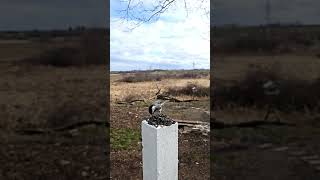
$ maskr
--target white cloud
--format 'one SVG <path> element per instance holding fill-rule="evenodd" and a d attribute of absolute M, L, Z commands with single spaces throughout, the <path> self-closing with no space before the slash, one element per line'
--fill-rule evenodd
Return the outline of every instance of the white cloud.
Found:
<path fill-rule="evenodd" d="M 164 14 L 162 16 L 159 20 L 151 23 L 146 23 L 142 24 L 131 31 L 128 27 L 130 27 L 130 23 L 135 23 L 134 21 L 126 22 L 119 18 L 111 16 L 111 41 L 110 45 L 111 51 L 111 70 L 128 70 L 129 67 L 133 68 L 146 69 L 152 66 L 155 68 L 159 68 L 185 69 L 192 68 L 192 63 L 195 62 L 197 68 L 210 68 L 209 25 L 209 18 L 203 16 L 203 11 L 191 11 L 193 7 L 187 6 L 190 9 L 187 17 L 186 14 L 185 7 L 177 3 L 174 7 Z M 180 4 L 184 0 L 180 0 Z M 127 62 L 129 66 L 125 66 Z"/>

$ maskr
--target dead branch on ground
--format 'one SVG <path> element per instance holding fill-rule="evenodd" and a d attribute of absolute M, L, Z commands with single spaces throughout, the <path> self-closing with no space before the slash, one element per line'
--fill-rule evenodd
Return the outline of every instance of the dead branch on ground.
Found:
<path fill-rule="evenodd" d="M 232 127 L 241 128 L 255 128 L 261 126 L 296 126 L 295 124 L 283 122 L 277 121 L 265 121 L 257 120 L 245 122 L 235 123 L 237 124 L 231 124 L 225 123 L 221 121 L 215 119 L 211 121 L 213 126 L 212 127 L 213 129 L 217 129 L 234 128 Z"/>
<path fill-rule="evenodd" d="M 92 120 L 90 121 L 84 121 L 68 124 L 60 127 L 54 128 L 50 128 L 46 129 L 44 128 L 26 129 L 21 129 L 16 131 L 16 133 L 26 135 L 31 135 L 44 134 L 48 134 L 58 132 L 66 131 L 83 127 L 84 126 L 92 125 L 101 126 L 110 127 L 109 122 L 103 121 Z"/>

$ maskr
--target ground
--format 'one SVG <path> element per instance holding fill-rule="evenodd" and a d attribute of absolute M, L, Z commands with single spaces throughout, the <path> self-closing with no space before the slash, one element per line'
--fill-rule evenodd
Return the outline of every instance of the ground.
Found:
<path fill-rule="evenodd" d="M 29 58 L 46 58 L 42 55 L 48 50 L 64 44 L 60 42 L 41 42 L 31 39 L 25 40 L 0 40 L 0 73 L 1 77 L 0 84 L 0 156 L 0 179 L 100 179 L 109 179 L 107 135 L 106 126 L 90 124 L 52 133 L 27 133 L 31 130 L 44 130 L 57 128 L 85 121 L 94 121 L 105 122 L 107 102 L 106 83 L 108 79 L 105 65 L 97 65 L 58 67 L 51 65 L 31 64 L 24 61 Z"/>
<path fill-rule="evenodd" d="M 50 134 L 32 135 L 16 135 L 18 130 L 34 128 L 49 128 L 66 124 L 73 122 L 79 122 L 85 120 L 92 120 L 93 116 L 96 120 L 105 121 L 106 117 L 104 114 L 106 106 L 104 101 L 106 97 L 102 92 L 105 88 L 97 86 L 99 83 L 103 85 L 105 72 L 103 67 L 82 68 L 66 69 L 60 69 L 49 67 L 35 67 L 28 70 L 30 71 L 22 76 L 14 74 L 17 72 L 2 74 L 1 87 L 6 88 L 1 91 L 2 106 L 1 117 L 1 150 L 0 155 L 2 170 L 2 176 L 6 179 L 33 179 L 37 177 L 46 177 L 46 179 L 68 179 L 72 178 L 83 179 L 99 179 L 108 177 L 108 167 L 105 163 L 108 159 L 106 152 L 106 132 L 104 126 L 100 127 L 90 126 L 68 131 Z M 16 68 L 11 66 L 5 68 L 2 63 L 2 67 L 9 71 Z M 67 164 L 59 163 L 64 160 L 67 161 Z M 82 171 L 88 173 L 83 177 Z M 11 84 L 6 85 L 7 81 Z M 15 84 L 23 85 L 20 87 Z M 15 89 L 16 93 L 12 93 Z"/>
<path fill-rule="evenodd" d="M 158 91 L 158 87 L 163 93 L 170 88 L 177 88 L 184 87 L 189 83 L 194 83 L 200 86 L 209 87 L 209 77 L 197 78 L 183 78 L 179 79 L 173 78 L 165 78 L 160 81 L 147 81 L 131 83 L 123 82 L 118 81 L 127 75 L 123 74 L 111 74 L 111 132 L 111 160 L 111 175 L 112 179 L 142 179 L 142 166 L 141 139 L 140 135 L 141 131 L 141 121 L 149 117 L 148 107 L 155 99 L 155 95 Z M 179 129 L 179 179 L 210 179 L 210 140 L 208 135 L 204 135 L 200 132 L 184 133 L 184 129 Z M 204 97 L 195 97 L 199 101 L 185 102 L 167 102 L 163 108 L 163 113 L 174 119 L 182 119 L 188 121 L 202 121 L 209 122 L 209 102 L 208 95 Z M 181 94 L 174 97 L 180 100 L 191 100 L 191 96 Z M 133 100 L 141 99 L 146 101 L 144 102 L 117 104 L 126 100 Z M 126 139 L 126 141 L 119 141 L 122 139 Z M 164 73 L 171 73 L 170 71 Z M 177 74 L 182 73 L 178 71 Z"/>
<path fill-rule="evenodd" d="M 0 179 L 109 179 L 109 167 L 113 179 L 142 179 L 140 124 L 143 119 L 149 116 L 147 107 L 153 100 L 159 88 L 164 92 L 184 88 L 189 84 L 196 84 L 209 88 L 209 75 L 194 79 L 190 75 L 173 77 L 167 74 L 179 74 L 179 72 L 161 72 L 164 78 L 158 81 L 122 82 L 123 74 L 111 74 L 111 113 L 107 115 L 106 83 L 109 77 L 105 65 L 95 65 L 58 67 L 47 64 L 27 64 L 24 60 L 35 57 L 45 58 L 48 56 L 37 56 L 47 50 L 59 46 L 65 39 L 56 39 L 50 41 L 35 39 L 22 39 L 0 40 L 0 109 Z M 211 129 L 210 136 L 197 132 L 189 132 L 182 128 L 179 131 L 179 179 L 282 179 L 319 179 L 319 161 L 320 155 L 319 134 L 319 110 L 306 108 L 295 111 L 279 111 L 282 121 L 295 124 L 295 126 L 264 126 L 244 128 Z M 212 87 L 230 86 L 241 81 L 250 67 L 263 67 L 274 68 L 283 77 L 304 82 L 315 81 L 319 76 L 320 61 L 316 46 L 313 53 L 302 49 L 297 53 L 271 54 L 237 54 L 233 53 L 222 55 L 216 54 L 211 71 Z M 169 102 L 164 108 L 164 112 L 172 118 L 189 121 L 209 121 L 209 105 L 215 102 L 215 96 L 212 91 L 210 104 L 208 96 L 194 97 L 199 101 L 185 102 Z M 264 108 L 252 106 L 240 106 L 230 104 L 222 109 L 218 106 L 211 110 L 211 116 L 226 123 L 236 123 L 262 119 L 266 111 Z M 110 114 L 110 133 L 103 124 L 92 124 L 50 133 L 45 130 L 60 128 L 71 124 L 88 121 L 101 122 L 107 119 Z M 109 132 L 111 144 L 111 167 L 107 164 L 109 149 L 107 143 Z M 173 97 L 183 100 L 193 99 L 190 95 L 177 94 Z M 304 89 L 303 94 L 309 94 L 313 89 Z M 209 155 L 210 145 L 212 151 Z"/>
<path fill-rule="evenodd" d="M 319 167 L 320 147 L 318 142 L 320 133 L 319 128 L 319 111 L 306 108 L 304 110 L 294 111 L 278 111 L 280 116 L 281 121 L 295 124 L 295 126 L 265 126 L 242 128 L 213 129 L 211 139 L 212 147 L 211 162 L 212 172 L 211 177 L 218 180 L 229 179 L 269 179 L 279 180 L 294 179 L 298 180 L 303 179 L 319 179 L 320 175 Z M 315 80 L 319 77 L 320 60 L 315 56 L 307 55 L 282 54 L 282 55 L 267 56 L 261 55 L 223 55 L 216 57 L 214 64 L 213 77 L 213 86 L 230 86 L 239 82 L 243 79 L 250 68 L 257 66 L 268 68 L 277 68 L 277 72 L 283 77 L 293 80 L 301 80 L 306 83 Z M 239 106 L 234 104 L 220 109 L 218 104 L 216 109 L 211 112 L 211 116 L 226 123 L 234 124 L 256 120 L 263 120 L 267 109 L 251 106 Z M 274 114 L 270 117 L 269 121 L 273 121 L 277 120 Z M 305 158 L 315 156 L 313 160 L 305 160 Z M 308 93 L 305 89 L 303 93 Z"/>

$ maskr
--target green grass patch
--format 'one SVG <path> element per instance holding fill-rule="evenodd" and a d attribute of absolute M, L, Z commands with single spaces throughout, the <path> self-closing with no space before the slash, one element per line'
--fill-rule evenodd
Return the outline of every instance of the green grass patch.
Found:
<path fill-rule="evenodd" d="M 111 129 L 110 133 L 111 149 L 114 150 L 127 150 L 132 148 L 135 147 L 140 139 L 140 131 L 131 129 L 124 128 L 122 129 Z"/>

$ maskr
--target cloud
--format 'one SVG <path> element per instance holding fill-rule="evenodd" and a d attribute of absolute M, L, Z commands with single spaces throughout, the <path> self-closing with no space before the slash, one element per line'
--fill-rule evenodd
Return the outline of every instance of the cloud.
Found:
<path fill-rule="evenodd" d="M 70 26 L 77 26 L 82 25 L 98 27 L 108 27 L 108 12 L 109 10 L 107 1 L 101 0 L 67 0 L 69 1 L 61 0 L 48 1 L 38 0 L 30 0 L 26 1 L 22 0 L 2 0 L 0 8 L 0 30 L 15 30 L 50 29 L 64 29 Z"/>
<path fill-rule="evenodd" d="M 241 1 L 235 0 L 215 0 L 212 5 L 213 7 L 213 13 L 212 24 L 218 25 L 229 24 L 252 25 L 265 24 L 265 6 L 266 0 L 261 1 L 251 0 L 245 0 Z M 320 6 L 320 1 L 314 0 L 270 0 L 271 8 L 271 18 L 273 23 L 289 23 L 298 22 L 306 24 L 319 24 L 320 22 L 319 15 L 320 17 L 320 12 L 318 7 Z"/>
<path fill-rule="evenodd" d="M 209 68 L 210 66 L 209 19 L 203 16 L 203 11 L 199 11 L 190 13 L 186 17 L 186 12 L 183 6 L 176 6 L 161 16 L 160 20 L 149 23 L 144 23 L 132 30 L 129 28 L 131 23 L 135 23 L 134 19 L 126 22 L 118 16 L 111 16 L 110 48 L 111 56 L 111 70 L 145 69 L 151 68 L 176 69 L 191 69 L 194 61 L 197 68 Z"/>

